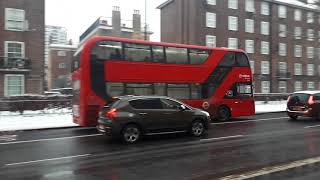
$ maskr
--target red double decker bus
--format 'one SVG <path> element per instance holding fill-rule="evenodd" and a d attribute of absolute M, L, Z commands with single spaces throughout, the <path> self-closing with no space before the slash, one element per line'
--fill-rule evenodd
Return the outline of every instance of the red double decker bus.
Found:
<path fill-rule="evenodd" d="M 128 95 L 158 95 L 169 96 L 180 100 L 194 107 L 202 109 L 210 113 L 211 117 L 223 120 L 227 120 L 231 117 L 247 116 L 255 114 L 252 81 L 252 75 L 251 70 L 247 56 L 244 51 L 224 48 L 213 48 L 198 46 L 136 40 L 102 36 L 103 37 L 94 37 L 83 44 L 76 53 L 73 65 L 73 75 L 72 75 L 74 95 L 73 100 L 73 116 L 74 122 L 82 126 L 95 125 L 98 117 L 98 113 L 101 107 L 106 104 L 112 102 L 113 97 Z"/>

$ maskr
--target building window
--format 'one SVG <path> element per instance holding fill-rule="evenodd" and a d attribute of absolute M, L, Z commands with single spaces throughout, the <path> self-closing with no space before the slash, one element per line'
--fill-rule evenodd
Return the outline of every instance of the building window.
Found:
<path fill-rule="evenodd" d="M 237 49 L 238 47 L 238 39 L 236 38 L 228 38 L 228 47 L 232 49 Z"/>
<path fill-rule="evenodd" d="M 261 61 L 261 74 L 270 74 L 270 68 L 269 61 Z"/>
<path fill-rule="evenodd" d="M 285 62 L 279 62 L 279 73 L 283 74 L 287 72 L 287 63 Z"/>
<path fill-rule="evenodd" d="M 60 68 L 58 69 L 65 69 L 66 68 L 66 64 L 64 63 L 59 63 L 58 67 Z"/>
<path fill-rule="evenodd" d="M 261 2 L 261 14 L 264 15 L 270 15 L 269 4 L 266 2 Z"/>
<path fill-rule="evenodd" d="M 270 93 L 270 82 L 268 81 L 261 81 L 261 93 Z"/>
<path fill-rule="evenodd" d="M 314 48 L 312 47 L 307 47 L 307 58 L 314 58 Z"/>
<path fill-rule="evenodd" d="M 206 35 L 206 46 L 211 47 L 216 47 L 216 36 L 208 35 Z"/>
<path fill-rule="evenodd" d="M 307 23 L 313 23 L 314 21 L 314 16 L 312 12 L 308 12 L 307 15 Z"/>
<path fill-rule="evenodd" d="M 302 82 L 300 81 L 295 81 L 295 86 L 294 84 L 295 91 L 301 91 L 303 89 L 302 86 Z"/>
<path fill-rule="evenodd" d="M 314 64 L 307 64 L 307 75 L 310 76 L 314 76 Z"/>
<path fill-rule="evenodd" d="M 313 41 L 314 37 L 314 30 L 312 29 L 308 29 L 307 32 L 307 38 L 309 41 Z"/>
<path fill-rule="evenodd" d="M 286 44 L 282 43 L 279 43 L 279 55 L 282 56 L 286 56 L 287 53 Z"/>
<path fill-rule="evenodd" d="M 228 0 L 228 8 L 233 9 L 238 9 L 238 0 Z"/>
<path fill-rule="evenodd" d="M 206 26 L 212 28 L 216 28 L 216 14 L 214 13 L 206 12 Z"/>
<path fill-rule="evenodd" d="M 283 24 L 279 24 L 279 37 L 286 37 L 287 32 L 286 27 L 287 26 Z"/>
<path fill-rule="evenodd" d="M 301 39 L 302 31 L 301 27 L 295 27 L 294 29 L 294 33 L 295 39 Z"/>
<path fill-rule="evenodd" d="M 7 96 L 11 96 L 20 95 L 24 94 L 25 90 L 25 80 L 24 75 L 11 74 L 7 74 L 5 75 L 4 88 L 4 95 Z"/>
<path fill-rule="evenodd" d="M 58 51 L 57 54 L 59 56 L 66 56 L 66 51 Z"/>
<path fill-rule="evenodd" d="M 302 19 L 302 14 L 301 10 L 297 9 L 295 9 L 294 12 L 294 20 L 297 21 L 301 21 Z"/>
<path fill-rule="evenodd" d="M 269 42 L 263 41 L 261 43 L 261 54 L 267 54 L 265 55 L 269 54 Z"/>
<path fill-rule="evenodd" d="M 216 0 L 207 0 L 207 4 L 212 5 L 216 5 Z"/>
<path fill-rule="evenodd" d="M 302 75 L 302 64 L 298 63 L 295 63 L 294 66 L 294 75 Z"/>
<path fill-rule="evenodd" d="M 228 19 L 228 29 L 232 31 L 237 31 L 238 29 L 238 17 L 233 16 L 229 16 Z"/>
<path fill-rule="evenodd" d="M 245 3 L 245 10 L 248 12 L 254 12 L 255 11 L 254 6 L 254 0 L 246 0 Z"/>
<path fill-rule="evenodd" d="M 302 46 L 300 45 L 295 45 L 294 54 L 295 57 L 302 57 Z"/>
<path fill-rule="evenodd" d="M 287 10 L 285 6 L 281 5 L 279 5 L 278 8 L 278 17 L 281 18 L 286 18 L 287 16 Z"/>
<path fill-rule="evenodd" d="M 250 33 L 254 33 L 254 20 L 250 19 L 245 19 L 245 32 Z"/>
<path fill-rule="evenodd" d="M 253 75 L 255 72 L 255 62 L 251 60 L 250 63 L 250 65 L 252 73 Z"/>
<path fill-rule="evenodd" d="M 261 34 L 264 35 L 269 35 L 269 22 L 263 22 L 262 20 L 261 25 Z"/>
<path fill-rule="evenodd" d="M 9 41 L 5 41 L 5 56 L 11 58 L 24 58 L 25 56 L 25 46 L 24 42 Z"/>
<path fill-rule="evenodd" d="M 22 31 L 24 30 L 25 16 L 25 11 L 20 9 L 6 8 L 5 9 L 5 28 L 6 30 L 15 31 Z"/>
<path fill-rule="evenodd" d="M 245 40 L 245 51 L 248 53 L 254 53 L 254 40 Z"/>
<path fill-rule="evenodd" d="M 315 83 L 311 81 L 308 81 L 307 84 L 307 89 L 310 90 L 314 90 L 315 88 Z"/>
<path fill-rule="evenodd" d="M 279 93 L 286 93 L 287 91 L 287 82 L 285 81 L 279 81 Z"/>

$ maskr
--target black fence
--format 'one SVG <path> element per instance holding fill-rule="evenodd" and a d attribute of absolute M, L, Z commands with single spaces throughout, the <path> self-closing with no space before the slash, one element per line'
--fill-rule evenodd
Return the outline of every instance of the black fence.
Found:
<path fill-rule="evenodd" d="M 56 109 L 69 108 L 73 107 L 71 102 L 72 96 L 65 96 L 67 95 L 59 96 L 41 96 L 35 95 L 37 96 L 31 95 L 33 96 L 18 96 L 0 99 L 0 111 L 3 111 L 20 112 L 22 115 L 24 111 L 29 110 L 34 111 L 38 110 L 51 109 Z"/>
<path fill-rule="evenodd" d="M 276 101 L 287 100 L 287 99 L 290 94 L 288 93 L 266 93 L 268 94 L 261 93 L 258 93 L 254 94 L 254 97 L 255 101 Z"/>

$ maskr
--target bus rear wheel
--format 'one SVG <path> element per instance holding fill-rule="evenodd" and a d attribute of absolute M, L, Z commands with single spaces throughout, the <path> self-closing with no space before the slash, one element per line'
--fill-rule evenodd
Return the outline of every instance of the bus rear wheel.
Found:
<path fill-rule="evenodd" d="M 228 107 L 224 106 L 220 106 L 218 109 L 217 113 L 218 117 L 218 120 L 221 121 L 228 121 L 230 119 L 231 113 Z"/>

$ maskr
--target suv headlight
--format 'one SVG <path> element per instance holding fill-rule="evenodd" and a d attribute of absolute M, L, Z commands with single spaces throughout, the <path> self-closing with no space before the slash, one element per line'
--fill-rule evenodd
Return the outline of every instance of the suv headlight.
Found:
<path fill-rule="evenodd" d="M 208 112 L 204 111 L 201 111 L 208 117 L 210 117 L 210 114 Z"/>

